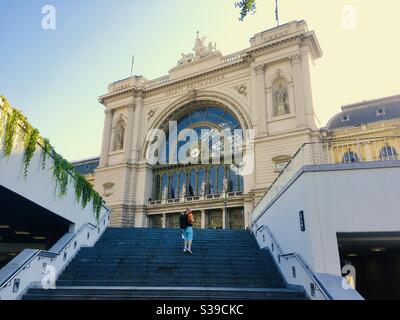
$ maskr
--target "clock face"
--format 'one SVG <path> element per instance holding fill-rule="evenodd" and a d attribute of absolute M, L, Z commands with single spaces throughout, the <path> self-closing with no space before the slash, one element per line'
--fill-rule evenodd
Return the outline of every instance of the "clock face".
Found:
<path fill-rule="evenodd" d="M 191 157 L 196 159 L 197 158 L 199 157 L 200 153 L 199 147 L 198 149 L 197 147 L 195 148 L 191 151 Z"/>

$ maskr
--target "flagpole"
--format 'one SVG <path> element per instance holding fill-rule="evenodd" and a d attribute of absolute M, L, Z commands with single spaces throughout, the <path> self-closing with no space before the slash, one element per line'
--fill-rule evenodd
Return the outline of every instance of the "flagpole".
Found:
<path fill-rule="evenodd" d="M 131 78 L 133 75 L 134 61 L 134 55 L 132 55 L 131 71 Z"/>
<path fill-rule="evenodd" d="M 275 0 L 276 8 L 275 12 L 277 24 L 278 28 L 280 26 L 279 17 L 279 13 L 278 0 Z"/>

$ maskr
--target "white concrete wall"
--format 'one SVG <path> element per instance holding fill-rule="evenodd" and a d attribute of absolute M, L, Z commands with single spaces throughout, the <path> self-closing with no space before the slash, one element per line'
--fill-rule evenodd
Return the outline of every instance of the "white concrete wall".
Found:
<path fill-rule="evenodd" d="M 75 195 L 74 182 L 70 183 L 66 196 L 60 199 L 55 192 L 55 183 L 52 170 L 53 162 L 52 158 L 48 158 L 46 162 L 46 168 L 42 171 L 41 164 L 41 147 L 36 151 L 28 169 L 28 175 L 26 179 L 23 175 L 23 161 L 24 153 L 23 149 L 19 148 L 12 153 L 8 159 L 3 156 L 2 151 L 0 151 L 0 185 L 24 197 L 73 223 L 76 230 L 86 223 L 97 224 L 96 219 L 92 209 L 92 205 L 90 202 L 84 210 L 76 200 Z M 107 211 L 103 209 L 101 215 Z"/>
<path fill-rule="evenodd" d="M 400 216 L 397 211 L 400 206 L 400 198 L 398 194 L 398 182 L 400 178 L 400 165 L 398 161 L 383 163 L 366 163 L 362 164 L 321 166 L 305 167 L 310 172 L 303 172 L 293 183 L 272 205 L 259 220 L 253 230 L 262 225 L 268 226 L 285 253 L 297 252 L 305 261 L 315 273 L 341 275 L 340 262 L 336 233 L 349 232 L 389 232 L 400 231 Z M 299 213 L 302 209 L 304 211 L 306 228 L 306 232 L 300 232 Z M 267 247 L 269 243 L 264 243 L 262 233 L 258 233 L 257 239 L 261 247 Z"/>

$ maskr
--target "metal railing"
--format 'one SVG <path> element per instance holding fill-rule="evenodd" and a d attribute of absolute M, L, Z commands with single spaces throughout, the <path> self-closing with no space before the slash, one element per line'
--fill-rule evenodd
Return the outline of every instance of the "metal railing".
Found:
<path fill-rule="evenodd" d="M 52 259 L 58 258 L 56 257 L 63 255 L 64 251 L 69 248 L 73 241 L 85 231 L 90 228 L 92 230 L 100 228 L 91 223 L 87 223 L 80 228 L 71 238 L 58 252 L 54 252 L 50 251 L 40 250 L 36 252 L 30 257 L 19 267 L 10 274 L 0 285 L 0 291 L 9 286 L 14 278 L 18 276 L 21 272 L 29 268 L 30 264 L 38 257 L 44 257 Z M 104 215 L 102 220 L 108 217 L 110 211 L 109 211 Z"/>
<path fill-rule="evenodd" d="M 253 222 L 257 222 L 262 215 L 264 210 L 268 205 L 290 181 L 301 168 L 307 165 L 338 164 L 349 164 L 363 162 L 371 162 L 380 161 L 399 160 L 400 144 L 400 136 L 388 136 L 381 137 L 358 139 L 338 139 L 326 140 L 319 142 L 312 142 L 303 144 L 273 182 L 267 191 L 257 205 L 252 214 Z"/>
<path fill-rule="evenodd" d="M 266 231 L 271 241 L 278 250 L 278 265 L 281 261 L 281 257 L 287 260 L 291 258 L 295 259 L 308 277 L 310 282 L 315 286 L 315 290 L 319 291 L 325 300 L 333 300 L 333 298 L 323 284 L 319 280 L 318 278 L 300 255 L 295 252 L 288 253 L 284 253 L 282 249 L 271 231 L 265 224 L 257 231 L 261 230 Z M 274 255 L 275 250 L 273 249 L 271 253 Z"/>

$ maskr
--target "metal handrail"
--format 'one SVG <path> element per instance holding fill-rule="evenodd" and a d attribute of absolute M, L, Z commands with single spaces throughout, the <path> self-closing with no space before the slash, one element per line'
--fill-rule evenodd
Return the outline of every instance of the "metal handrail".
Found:
<path fill-rule="evenodd" d="M 311 279 L 314 283 L 318 289 L 325 298 L 327 300 L 333 300 L 332 296 L 329 294 L 328 290 L 326 290 L 325 286 L 321 283 L 314 273 L 310 268 L 305 262 L 300 255 L 295 252 L 287 253 L 283 253 L 283 251 L 276 239 L 271 231 L 268 227 L 269 226 L 264 225 L 262 228 L 266 230 L 274 243 L 274 244 L 280 253 L 279 255 L 284 258 L 293 257 L 298 261 L 301 266 Z"/>
<path fill-rule="evenodd" d="M 5 280 L 3 282 L 0 286 L 0 291 L 6 287 L 9 282 L 22 271 L 26 269 L 26 268 L 36 257 L 41 256 L 45 254 L 53 255 L 55 257 L 60 256 L 70 245 L 81 233 L 89 227 L 93 229 L 95 229 L 99 227 L 91 223 L 86 223 L 88 224 L 83 225 L 73 237 L 58 251 L 60 252 L 54 252 L 42 250 L 36 251 L 30 259 L 17 269 Z M 106 211 L 108 212 L 103 216 L 103 218 L 107 216 L 108 215 L 110 211 Z"/>

